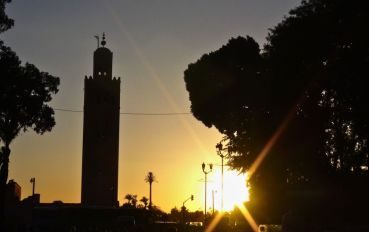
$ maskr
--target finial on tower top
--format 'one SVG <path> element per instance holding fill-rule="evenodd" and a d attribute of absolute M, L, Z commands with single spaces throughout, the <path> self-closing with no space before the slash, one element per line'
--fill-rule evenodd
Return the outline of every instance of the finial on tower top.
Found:
<path fill-rule="evenodd" d="M 97 42 L 97 48 L 99 48 L 100 43 L 100 39 L 98 35 L 93 36 L 96 38 Z"/>
<path fill-rule="evenodd" d="M 106 45 L 105 37 L 105 33 L 103 33 L 101 44 L 103 47 Z"/>

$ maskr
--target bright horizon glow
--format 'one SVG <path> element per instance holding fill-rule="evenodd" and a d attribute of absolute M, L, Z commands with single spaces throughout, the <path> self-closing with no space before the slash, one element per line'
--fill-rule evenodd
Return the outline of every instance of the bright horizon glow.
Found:
<path fill-rule="evenodd" d="M 202 55 L 218 49 L 232 37 L 251 35 L 262 46 L 268 33 L 268 29 L 280 22 L 288 11 L 299 4 L 300 0 L 233 1 L 231 5 L 228 1 L 215 0 L 195 1 L 163 1 L 161 5 L 153 1 L 108 1 L 94 0 L 90 1 L 12 1 L 5 10 L 15 21 L 15 26 L 1 35 L 6 45 L 11 47 L 23 62 L 31 62 L 42 70 L 61 78 L 60 90 L 50 104 L 54 108 L 83 109 L 83 77 L 92 73 L 93 52 L 96 48 L 96 41 L 93 36 L 105 32 L 107 37 L 107 47 L 114 53 L 113 64 L 113 74 L 121 77 L 121 112 L 190 112 L 191 104 L 183 78 L 183 73 L 190 63 L 196 62 Z M 191 115 L 183 116 L 144 116 L 120 115 L 119 167 L 118 200 L 123 204 L 125 194 L 137 194 L 139 199 L 144 196 L 149 197 L 149 186 L 144 180 L 145 173 L 151 171 L 157 176 L 158 182 L 153 185 L 153 203 L 168 213 L 174 207 L 180 208 L 184 200 L 193 194 L 195 199 L 186 203 L 186 207 L 191 211 L 204 210 L 204 175 L 200 166 L 202 162 L 220 163 L 220 158 L 216 152 L 215 146 L 223 137 L 215 127 L 209 128 Z M 36 178 L 36 193 L 41 194 L 41 202 L 51 202 L 58 200 L 68 203 L 79 203 L 81 192 L 82 144 L 83 132 L 83 114 L 55 111 L 56 124 L 52 131 L 41 136 L 31 131 L 21 134 L 12 143 L 9 167 L 9 179 L 14 179 L 22 188 L 22 199 L 32 194 L 32 186 L 29 181 L 32 176 Z M 212 190 L 216 190 L 214 206 L 218 212 L 221 208 L 221 167 L 217 164 L 208 176 L 207 201 L 207 212 L 211 214 L 212 200 Z M 235 199 L 248 199 L 248 193 L 242 193 L 246 181 L 234 181 L 224 177 L 224 195 L 225 210 L 231 210 L 235 203 L 227 201 Z M 251 171 L 257 169 L 258 161 Z"/>
<path fill-rule="evenodd" d="M 224 170 L 224 200 L 223 211 L 229 211 L 233 210 L 235 206 L 241 205 L 245 202 L 249 201 L 249 193 L 247 185 L 247 174 L 243 174 L 236 171 L 230 170 Z M 219 211 L 221 210 L 221 201 L 222 197 L 221 188 L 221 169 L 214 171 L 213 175 L 209 178 L 210 184 L 210 188 L 208 188 L 208 199 L 212 200 L 212 190 L 215 190 L 214 195 L 214 208 Z"/>

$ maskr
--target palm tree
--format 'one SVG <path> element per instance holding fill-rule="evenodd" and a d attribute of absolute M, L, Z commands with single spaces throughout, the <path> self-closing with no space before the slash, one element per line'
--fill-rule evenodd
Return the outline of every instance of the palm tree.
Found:
<path fill-rule="evenodd" d="M 127 201 L 126 206 L 128 205 L 129 206 L 135 208 L 137 207 L 137 195 L 130 194 L 126 194 L 125 197 L 125 198 L 128 202 Z"/>
<path fill-rule="evenodd" d="M 152 184 L 155 180 L 156 182 L 156 178 L 154 174 L 152 173 L 154 172 L 148 172 L 148 173 L 145 178 L 145 180 L 148 184 L 149 182 L 150 189 L 149 204 L 149 208 L 151 211 L 152 205 Z"/>
<path fill-rule="evenodd" d="M 131 194 L 126 194 L 125 198 L 128 202 L 128 204 L 131 204 L 132 198 L 133 200 L 133 195 Z"/>
<path fill-rule="evenodd" d="M 149 199 L 147 197 L 143 196 L 140 200 L 144 205 L 145 210 L 146 209 L 148 204 Z"/>

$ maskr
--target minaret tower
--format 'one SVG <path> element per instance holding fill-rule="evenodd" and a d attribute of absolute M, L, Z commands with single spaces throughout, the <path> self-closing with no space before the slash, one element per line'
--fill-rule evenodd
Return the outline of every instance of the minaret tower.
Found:
<path fill-rule="evenodd" d="M 102 206 L 111 207 L 118 206 L 117 196 L 118 182 L 119 135 L 120 87 L 120 78 L 112 78 L 112 63 L 113 53 L 106 47 L 105 34 L 104 34 L 100 45 L 95 51 L 93 57 L 93 76 L 85 77 L 84 84 L 84 110 L 83 133 L 83 145 L 82 178 L 81 203 L 86 206 Z"/>

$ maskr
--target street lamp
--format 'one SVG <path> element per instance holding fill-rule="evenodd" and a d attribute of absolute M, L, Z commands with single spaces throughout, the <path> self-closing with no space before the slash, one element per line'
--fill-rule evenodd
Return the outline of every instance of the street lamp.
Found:
<path fill-rule="evenodd" d="M 34 177 L 30 179 L 30 181 L 32 184 L 32 196 L 36 195 L 35 194 L 35 187 L 36 181 Z"/>
<path fill-rule="evenodd" d="M 214 206 L 214 193 L 218 193 L 217 192 L 216 190 L 212 190 L 212 212 L 213 216 L 215 212 L 214 209 L 215 211 Z"/>
<path fill-rule="evenodd" d="M 211 172 L 213 167 L 213 165 L 211 164 L 209 164 L 209 170 L 206 171 L 206 169 L 205 171 L 206 167 L 205 163 L 202 163 L 202 170 L 205 175 L 205 206 L 204 210 L 205 208 L 204 217 L 204 223 L 205 225 L 206 217 L 206 213 L 207 197 L 207 174 Z"/>
<path fill-rule="evenodd" d="M 224 164 L 224 159 L 225 155 L 222 153 L 223 149 L 223 146 L 221 142 L 219 142 L 216 146 L 217 153 L 221 158 L 221 189 L 221 210 L 223 211 L 224 194 L 224 174 L 223 170 Z"/>

